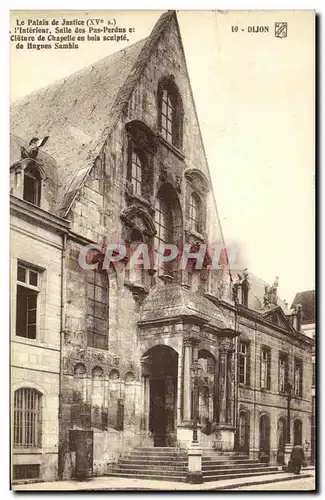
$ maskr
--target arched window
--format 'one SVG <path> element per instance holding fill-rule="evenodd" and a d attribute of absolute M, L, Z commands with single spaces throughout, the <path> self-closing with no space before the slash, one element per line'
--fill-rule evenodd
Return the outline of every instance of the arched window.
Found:
<path fill-rule="evenodd" d="M 192 193 L 190 197 L 189 206 L 189 218 L 191 226 L 191 228 L 198 232 L 200 232 L 201 226 L 201 201 L 199 197 L 196 193 Z"/>
<path fill-rule="evenodd" d="M 102 368 L 99 367 L 95 367 L 92 372 L 92 406 L 96 406 L 101 407 L 104 403 L 104 374 Z"/>
<path fill-rule="evenodd" d="M 238 426 L 238 445 L 239 451 L 243 452 L 244 453 L 248 453 L 249 449 L 249 423 L 250 415 L 248 411 L 241 411 L 239 415 Z"/>
<path fill-rule="evenodd" d="M 39 170 L 33 166 L 28 166 L 24 171 L 23 199 L 28 202 L 38 206 L 40 206 L 41 194 L 41 176 Z"/>
<path fill-rule="evenodd" d="M 293 445 L 302 445 L 302 423 L 300 419 L 296 419 L 295 421 L 294 419 L 294 440 Z"/>
<path fill-rule="evenodd" d="M 87 321 L 88 343 L 88 347 L 95 347 L 101 349 L 108 349 L 108 315 L 109 311 L 108 304 L 108 298 L 109 290 L 107 272 L 94 270 L 87 273 Z"/>
<path fill-rule="evenodd" d="M 286 420 L 284 417 L 280 417 L 278 421 L 278 427 L 277 431 L 278 441 L 277 462 L 282 465 L 284 462 L 284 451 L 287 438 L 287 431 Z"/>
<path fill-rule="evenodd" d="M 142 196 L 142 172 L 143 168 L 142 161 L 140 157 L 140 156 L 136 150 L 132 150 L 131 167 L 131 181 L 133 189 L 133 194 L 138 194 L 136 195 Z"/>
<path fill-rule="evenodd" d="M 14 447 L 29 448 L 37 448 L 41 447 L 41 400 L 42 396 L 40 392 L 34 389 L 28 388 L 23 388 L 16 391 L 14 395 Z"/>
<path fill-rule="evenodd" d="M 86 378 L 86 370 L 85 366 L 81 363 L 79 363 L 74 367 L 73 394 L 73 399 L 75 403 L 85 402 L 87 397 Z"/>
<path fill-rule="evenodd" d="M 183 111 L 182 101 L 181 100 L 178 89 L 172 79 L 166 79 L 161 81 L 158 87 L 158 93 L 159 127 L 161 135 L 164 139 L 178 148 L 182 148 L 182 133 Z"/>

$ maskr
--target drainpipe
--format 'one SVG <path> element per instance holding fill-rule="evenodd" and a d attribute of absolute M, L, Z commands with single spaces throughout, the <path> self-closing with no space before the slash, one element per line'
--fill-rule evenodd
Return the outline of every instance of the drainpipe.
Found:
<path fill-rule="evenodd" d="M 61 429 L 62 405 L 62 398 L 63 376 L 63 356 L 64 334 L 65 319 L 66 289 L 66 257 L 67 235 L 65 232 L 63 235 L 63 242 L 61 260 L 61 303 L 60 326 L 60 352 L 59 375 L 59 409 L 58 413 L 59 429 L 58 457 L 58 473 L 59 479 L 62 479 L 64 463 L 63 458 L 63 451 Z"/>

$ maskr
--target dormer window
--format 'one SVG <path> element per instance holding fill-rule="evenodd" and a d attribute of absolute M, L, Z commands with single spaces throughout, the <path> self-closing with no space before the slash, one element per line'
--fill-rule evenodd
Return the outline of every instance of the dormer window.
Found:
<path fill-rule="evenodd" d="M 39 172 L 36 167 L 27 167 L 24 171 L 23 197 L 24 200 L 35 205 L 40 206 L 41 192 L 41 177 Z"/>
<path fill-rule="evenodd" d="M 158 121 L 161 137 L 169 143 L 180 149 L 182 148 L 182 138 L 183 110 L 182 101 L 177 87 L 174 82 L 172 76 L 171 78 L 165 79 L 160 82 L 158 88 Z"/>

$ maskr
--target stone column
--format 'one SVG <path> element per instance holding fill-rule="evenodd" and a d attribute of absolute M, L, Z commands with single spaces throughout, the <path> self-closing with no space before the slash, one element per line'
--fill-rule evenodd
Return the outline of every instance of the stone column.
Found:
<path fill-rule="evenodd" d="M 232 451 L 234 448 L 234 433 L 232 404 L 231 400 L 233 383 L 232 364 L 233 344 L 232 337 L 220 337 L 219 350 L 219 373 L 218 382 L 219 386 L 218 397 L 218 423 L 216 427 L 215 447 L 220 450 L 225 451 Z"/>
<path fill-rule="evenodd" d="M 192 385 L 191 367 L 197 355 L 199 342 L 198 338 L 194 335 L 190 334 L 184 338 L 183 345 L 183 360 L 182 381 L 181 385 L 182 395 L 181 399 L 182 401 L 182 421 L 177 424 L 177 440 L 182 447 L 187 447 L 192 441 L 193 437 L 192 392 Z"/>
<path fill-rule="evenodd" d="M 183 421 L 191 421 L 191 409 L 192 399 L 191 378 L 191 374 L 190 370 L 193 359 L 193 346 L 191 337 L 184 340 L 184 354 L 183 377 Z"/>

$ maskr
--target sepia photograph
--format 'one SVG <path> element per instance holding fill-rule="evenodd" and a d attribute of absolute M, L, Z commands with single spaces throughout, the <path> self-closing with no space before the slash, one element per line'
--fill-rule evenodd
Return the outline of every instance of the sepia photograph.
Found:
<path fill-rule="evenodd" d="M 316 491 L 316 315 L 315 254 L 315 10 L 224 11 L 220 10 L 101 10 L 11 10 L 10 19 L 10 488 L 15 491 L 283 491 Z"/>

